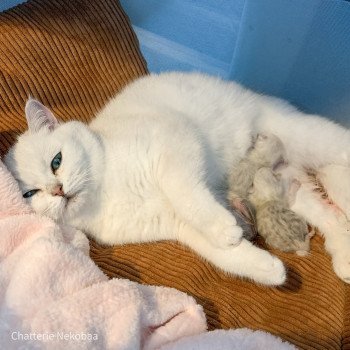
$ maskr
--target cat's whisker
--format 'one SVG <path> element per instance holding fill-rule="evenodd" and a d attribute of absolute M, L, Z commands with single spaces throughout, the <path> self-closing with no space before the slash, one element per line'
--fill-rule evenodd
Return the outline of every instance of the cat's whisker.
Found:
<path fill-rule="evenodd" d="M 84 177 L 81 176 L 73 178 L 75 180 L 72 180 L 69 184 L 69 188 L 71 189 L 75 188 L 79 188 L 85 185 L 89 185 L 93 183 L 93 179 L 92 179 L 87 175 Z"/>

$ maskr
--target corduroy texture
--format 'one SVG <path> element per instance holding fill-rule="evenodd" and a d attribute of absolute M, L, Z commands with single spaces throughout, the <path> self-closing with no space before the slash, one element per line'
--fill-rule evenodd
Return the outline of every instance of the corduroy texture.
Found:
<path fill-rule="evenodd" d="M 117 0 L 32 0 L 0 15 L 0 152 L 4 152 L 13 141 L 15 134 L 24 130 L 25 122 L 23 111 L 25 100 L 30 93 L 51 107 L 57 116 L 63 120 L 76 119 L 87 121 L 122 87 L 134 78 L 146 73 L 146 65 L 139 51 L 138 44 L 129 22 Z M 189 250 L 175 243 L 164 242 L 149 244 L 104 248 L 91 241 L 91 256 L 108 276 L 119 276 L 143 283 L 174 287 L 193 295 L 205 308 L 210 329 L 246 327 L 265 330 L 282 337 L 303 349 L 350 349 L 350 288 L 337 278 L 332 270 L 329 256 L 324 251 L 322 239 L 316 236 L 312 242 L 312 251 L 310 256 L 304 258 L 288 254 L 278 254 L 290 267 L 290 279 L 285 287 L 272 289 L 258 286 L 250 282 L 227 276 L 201 260 Z"/>
<path fill-rule="evenodd" d="M 207 317 L 209 329 L 245 327 L 264 330 L 281 337 L 302 349 L 350 349 L 350 309 L 349 304 L 350 290 L 348 286 L 336 277 L 332 269 L 329 256 L 325 253 L 322 238 L 316 235 L 312 240 L 311 254 L 307 257 L 302 257 L 292 254 L 274 252 L 289 266 L 289 279 L 285 286 L 277 288 L 266 288 L 238 278 L 231 278 L 200 259 L 192 252 L 176 243 L 166 242 L 138 245 L 128 245 L 121 247 L 102 247 L 92 241 L 90 254 L 92 258 L 108 276 L 126 278 L 146 284 L 171 286 L 192 295 L 204 307 Z"/>
<path fill-rule="evenodd" d="M 32 0 L 0 14 L 0 154 L 4 152 L 13 141 L 16 134 L 25 129 L 25 121 L 23 113 L 25 101 L 30 94 L 49 106 L 61 120 L 77 119 L 88 121 L 113 95 L 134 78 L 146 73 L 146 64 L 140 53 L 138 43 L 129 21 L 117 0 Z"/>

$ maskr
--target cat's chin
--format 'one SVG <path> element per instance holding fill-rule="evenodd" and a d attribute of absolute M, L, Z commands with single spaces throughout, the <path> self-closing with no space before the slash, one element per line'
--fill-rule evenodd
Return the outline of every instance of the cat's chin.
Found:
<path fill-rule="evenodd" d="M 82 193 L 78 192 L 64 199 L 63 205 L 64 207 L 62 211 L 63 215 L 63 217 L 67 219 L 71 219 L 77 216 L 79 216 L 80 212 L 83 210 L 84 196 Z"/>
<path fill-rule="evenodd" d="M 78 192 L 67 197 L 61 197 L 59 201 L 60 202 L 56 202 L 55 209 L 50 212 L 45 211 L 41 213 L 49 217 L 55 221 L 59 223 L 66 223 L 77 217 L 83 210 L 84 202 L 85 202 L 83 193 Z"/>
<path fill-rule="evenodd" d="M 64 197 L 65 205 L 64 203 L 66 211 L 69 207 L 70 207 L 75 205 L 79 200 L 79 196 L 80 192 L 79 191 L 75 193 L 68 196 Z"/>

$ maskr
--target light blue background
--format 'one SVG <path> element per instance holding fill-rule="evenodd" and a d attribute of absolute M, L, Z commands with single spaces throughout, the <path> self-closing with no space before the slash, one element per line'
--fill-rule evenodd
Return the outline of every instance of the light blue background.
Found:
<path fill-rule="evenodd" d="M 0 0 L 0 11 L 2 11 L 12 7 L 18 4 L 25 2 L 27 0 Z"/>
<path fill-rule="evenodd" d="M 285 98 L 308 112 L 323 114 L 350 127 L 350 3 L 343 0 L 190 0 L 121 0 L 122 4 L 130 17 L 140 41 L 142 50 L 151 71 L 156 72 L 167 70 L 197 70 L 220 76 L 226 79 L 234 79 L 257 91 Z"/>
<path fill-rule="evenodd" d="M 139 0 L 121 0 L 123 7 L 130 17 L 141 44 L 142 51 L 148 63 L 149 69 L 154 72 L 166 70 L 199 70 L 229 78 L 229 74 L 240 27 L 240 22 L 245 0 L 149 0 L 145 1 Z"/>

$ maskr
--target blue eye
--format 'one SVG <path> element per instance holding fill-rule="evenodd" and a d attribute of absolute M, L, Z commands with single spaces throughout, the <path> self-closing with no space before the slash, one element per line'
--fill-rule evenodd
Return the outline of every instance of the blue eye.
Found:
<path fill-rule="evenodd" d="M 24 196 L 22 197 L 27 198 L 32 197 L 34 195 L 39 191 L 39 189 L 36 189 L 28 191 L 22 195 Z"/>
<path fill-rule="evenodd" d="M 61 164 L 62 159 L 62 155 L 60 151 L 53 159 L 51 163 L 51 168 L 54 174 L 57 171 Z"/>

